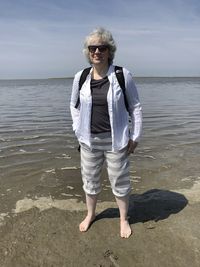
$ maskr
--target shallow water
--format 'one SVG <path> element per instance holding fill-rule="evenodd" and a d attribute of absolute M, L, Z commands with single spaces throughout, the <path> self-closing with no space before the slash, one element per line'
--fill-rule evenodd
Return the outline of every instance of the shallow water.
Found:
<path fill-rule="evenodd" d="M 55 169 L 60 169 L 72 166 L 79 166 L 79 155 L 77 151 L 77 142 L 71 128 L 71 120 L 69 108 L 69 102 L 72 83 L 72 79 L 49 79 L 47 80 L 20 80 L 0 81 L 0 182 L 13 179 L 13 183 L 19 176 L 28 177 L 36 175 L 41 175 Z M 132 167 L 140 177 L 150 175 L 155 177 L 159 172 L 159 178 L 170 176 L 169 171 L 173 168 L 175 176 L 177 180 L 187 176 L 196 177 L 198 174 L 198 169 L 200 150 L 200 108 L 199 104 L 200 96 L 200 78 L 135 78 L 143 108 L 144 123 L 142 140 L 134 156 L 131 157 Z"/>

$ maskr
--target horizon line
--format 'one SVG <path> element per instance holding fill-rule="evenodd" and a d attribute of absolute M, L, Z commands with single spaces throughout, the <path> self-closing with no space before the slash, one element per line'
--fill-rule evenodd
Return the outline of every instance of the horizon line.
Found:
<path fill-rule="evenodd" d="M 56 77 L 40 78 L 5 78 L 7 79 L 2 78 L 2 80 L 0 77 L 0 81 L 4 81 L 17 80 L 42 80 L 59 79 L 72 79 L 75 77 L 73 76 L 71 77 Z M 135 76 L 132 78 L 200 78 L 200 76 Z"/>

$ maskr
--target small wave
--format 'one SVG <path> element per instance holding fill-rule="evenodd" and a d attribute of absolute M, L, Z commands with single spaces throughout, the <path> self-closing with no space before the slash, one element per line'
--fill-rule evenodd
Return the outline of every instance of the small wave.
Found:
<path fill-rule="evenodd" d="M 62 154 L 62 156 L 57 156 L 54 158 L 63 159 L 71 159 L 71 156 L 66 154 Z"/>
<path fill-rule="evenodd" d="M 157 159 L 153 156 L 151 155 L 137 155 L 137 157 L 145 158 L 149 158 L 155 160 Z"/>
<path fill-rule="evenodd" d="M 79 167 L 73 166 L 70 167 L 68 166 L 64 167 L 62 167 L 61 170 L 77 170 L 78 168 Z"/>
<path fill-rule="evenodd" d="M 31 168 L 35 165 L 37 166 L 42 163 L 48 162 L 51 158 L 46 156 L 47 157 L 43 157 L 34 159 L 29 159 L 25 158 L 20 160 L 19 159 L 18 157 L 19 162 L 15 162 L 15 164 L 13 161 L 4 165 L 1 165 L 1 169 L 4 170 L 4 169 L 8 170 L 9 168 L 9 170 L 14 172 L 17 169 Z"/>
<path fill-rule="evenodd" d="M 21 149 L 20 148 L 19 152 L 26 153 L 28 151 Z"/>
<path fill-rule="evenodd" d="M 29 140 L 41 138 L 40 137 L 39 135 L 34 135 L 36 136 L 24 137 L 23 140 Z"/>
<path fill-rule="evenodd" d="M 44 171 L 47 173 L 55 173 L 55 169 L 49 169 Z"/>

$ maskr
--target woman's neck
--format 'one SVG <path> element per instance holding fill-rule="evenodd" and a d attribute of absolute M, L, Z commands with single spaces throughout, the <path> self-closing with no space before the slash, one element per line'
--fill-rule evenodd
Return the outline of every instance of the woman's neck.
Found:
<path fill-rule="evenodd" d="M 109 66 L 107 65 L 99 66 L 101 65 L 96 65 L 94 66 L 93 64 L 93 70 L 92 74 L 93 78 L 94 79 L 96 80 L 101 79 L 105 77 L 108 71 Z"/>

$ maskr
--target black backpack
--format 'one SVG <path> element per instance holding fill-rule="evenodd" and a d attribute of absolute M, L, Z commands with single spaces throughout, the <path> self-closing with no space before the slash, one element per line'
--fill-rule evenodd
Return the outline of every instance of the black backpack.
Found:
<path fill-rule="evenodd" d="M 115 66 L 115 71 L 116 77 L 121 88 L 124 96 L 124 100 L 125 106 L 128 113 L 128 103 L 127 98 L 125 92 L 126 88 L 125 85 L 125 81 L 123 72 L 123 68 L 119 66 Z M 83 84 L 85 81 L 89 73 L 90 73 L 91 67 L 84 69 L 80 77 L 79 84 L 79 93 L 81 89 Z M 76 103 L 75 108 L 79 108 L 78 107 L 80 103 L 80 97 L 79 95 Z"/>

